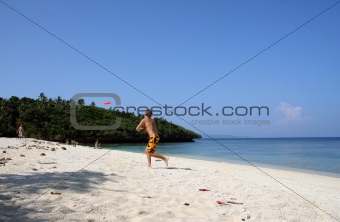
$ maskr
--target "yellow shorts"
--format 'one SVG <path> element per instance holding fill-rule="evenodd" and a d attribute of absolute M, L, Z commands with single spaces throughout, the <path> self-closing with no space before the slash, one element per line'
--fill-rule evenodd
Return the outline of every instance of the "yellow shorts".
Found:
<path fill-rule="evenodd" d="M 160 137 L 158 135 L 154 135 L 150 137 L 149 136 L 149 140 L 147 146 L 145 150 L 148 153 L 154 153 L 156 151 L 156 147 L 160 139 Z"/>

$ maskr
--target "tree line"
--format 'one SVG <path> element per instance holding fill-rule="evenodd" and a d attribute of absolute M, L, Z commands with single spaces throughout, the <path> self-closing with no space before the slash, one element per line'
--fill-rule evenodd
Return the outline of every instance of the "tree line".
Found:
<path fill-rule="evenodd" d="M 92 142 L 97 139 L 104 143 L 115 142 L 142 142 L 146 140 L 146 133 L 136 131 L 135 128 L 143 117 L 137 116 L 133 113 L 129 113 L 112 109 L 107 109 L 96 106 L 94 102 L 86 106 L 84 100 L 73 101 L 62 99 L 59 95 L 56 99 L 48 98 L 42 92 L 37 99 L 28 98 L 26 97 L 20 98 L 13 96 L 8 99 L 0 98 L 0 135 L 7 137 L 15 137 L 17 134 L 17 129 L 21 124 L 24 128 L 24 137 L 56 141 L 75 140 L 79 142 Z M 162 141 L 191 141 L 196 138 L 201 138 L 201 135 L 170 122 L 162 118 L 155 118 Z M 71 125 L 70 116 L 70 102 L 74 102 L 76 109 L 76 117 L 79 124 L 85 126 L 98 126 L 113 125 L 118 117 L 122 117 L 122 121 L 120 127 L 114 130 L 77 130 Z"/>

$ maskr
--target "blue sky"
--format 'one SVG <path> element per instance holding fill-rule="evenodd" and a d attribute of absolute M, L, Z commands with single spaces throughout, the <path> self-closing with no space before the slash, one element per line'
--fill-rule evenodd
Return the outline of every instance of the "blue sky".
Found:
<path fill-rule="evenodd" d="M 122 106 L 158 106 L 167 104 L 174 107 L 187 101 L 183 106 L 187 109 L 191 106 L 211 106 L 209 111 L 213 115 L 183 116 L 164 116 L 168 120 L 202 134 L 215 135 L 230 135 L 244 137 L 340 136 L 340 86 L 340 3 L 335 6 L 244 65 L 230 73 L 234 69 L 338 1 L 333 0 L 319 1 L 135 1 L 33 1 L 3 0 L 7 4 L 47 30 L 43 30 L 0 2 L 0 72 L 1 78 L 0 97 L 7 98 L 13 96 L 37 98 L 41 92 L 52 98 L 59 96 L 69 99 L 78 93 L 115 93 L 121 98 Z M 223 116 L 221 110 L 226 106 L 238 109 L 239 114 L 243 114 L 253 106 L 264 106 L 269 108 L 269 115 L 237 115 Z M 94 100 L 99 107 L 109 98 L 85 98 L 88 103 Z M 230 74 L 203 91 L 207 86 L 229 73 Z M 89 61 L 74 48 L 93 60 Z M 55 38 L 50 33 L 65 41 L 68 45 Z M 258 126 L 261 121 L 266 124 Z M 229 107 L 226 113 L 231 114 Z M 183 108 L 177 111 L 182 113 Z"/>

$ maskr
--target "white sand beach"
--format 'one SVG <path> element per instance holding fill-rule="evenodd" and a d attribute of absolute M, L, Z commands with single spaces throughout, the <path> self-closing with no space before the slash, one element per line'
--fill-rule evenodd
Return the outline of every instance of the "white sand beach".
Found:
<path fill-rule="evenodd" d="M 340 221 L 340 178 L 264 168 L 258 169 L 248 166 L 171 157 L 166 169 L 164 162 L 152 160 L 153 169 L 147 169 L 146 155 L 142 154 L 108 150 L 82 146 L 74 146 L 32 139 L 0 138 L 0 159 L 7 159 L 8 163 L 0 164 L 0 221 L 283 221 Z M 199 191 L 204 188 L 208 191 Z"/>

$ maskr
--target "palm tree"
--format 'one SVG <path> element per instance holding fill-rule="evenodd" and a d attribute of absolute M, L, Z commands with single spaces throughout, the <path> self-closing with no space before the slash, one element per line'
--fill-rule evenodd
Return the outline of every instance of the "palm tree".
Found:
<path fill-rule="evenodd" d="M 40 93 L 39 97 L 38 98 L 39 102 L 40 100 L 40 108 L 43 110 L 45 106 L 45 104 L 46 104 L 48 100 L 44 93 Z"/>
<path fill-rule="evenodd" d="M 86 104 L 85 103 L 84 99 L 79 99 L 77 102 L 77 106 L 79 111 L 81 108 L 82 107 Z"/>

